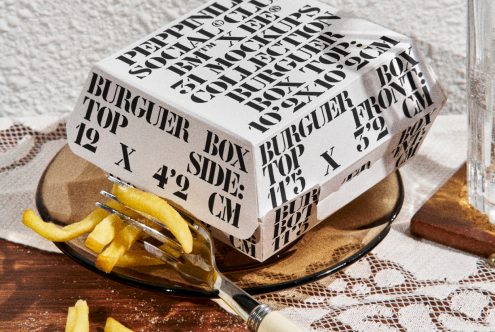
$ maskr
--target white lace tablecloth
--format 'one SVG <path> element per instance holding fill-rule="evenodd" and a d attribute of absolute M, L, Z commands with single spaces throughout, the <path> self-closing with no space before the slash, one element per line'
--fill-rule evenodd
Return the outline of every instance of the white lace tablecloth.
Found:
<path fill-rule="evenodd" d="M 357 331 L 495 331 L 495 269 L 490 268 L 484 259 L 430 242 L 412 237 L 409 232 L 409 223 L 412 216 L 440 185 L 446 181 L 465 160 L 466 150 L 466 116 L 446 115 L 438 118 L 424 144 L 416 157 L 401 169 L 406 191 L 404 206 L 390 233 L 372 252 L 350 267 L 329 277 L 293 289 L 260 296 L 260 300 L 275 307 L 310 331 L 352 330 Z M 63 118 L 40 116 L 15 120 L 0 118 L 0 199 L 2 206 L 0 217 L 1 237 L 11 241 L 25 244 L 45 250 L 56 251 L 55 247 L 24 227 L 20 222 L 20 215 L 26 207 L 35 207 L 34 193 L 41 174 L 51 159 L 65 143 L 65 128 Z"/>

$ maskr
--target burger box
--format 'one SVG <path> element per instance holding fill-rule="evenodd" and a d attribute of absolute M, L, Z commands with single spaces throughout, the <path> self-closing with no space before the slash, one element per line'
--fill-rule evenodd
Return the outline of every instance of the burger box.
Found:
<path fill-rule="evenodd" d="M 166 199 L 209 225 L 215 236 L 255 259 L 262 261 L 275 254 L 337 210 L 371 187 L 414 156 L 446 99 L 437 79 L 407 37 L 365 20 L 343 17 L 337 9 L 313 0 L 216 0 L 206 4 L 97 63 L 90 72 L 76 106 L 67 123 L 68 143 L 72 151 L 109 173 Z"/>

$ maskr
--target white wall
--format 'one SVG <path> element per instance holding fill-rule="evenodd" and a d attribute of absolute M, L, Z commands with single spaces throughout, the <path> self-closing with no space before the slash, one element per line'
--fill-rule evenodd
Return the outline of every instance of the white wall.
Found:
<path fill-rule="evenodd" d="M 94 62 L 192 9 L 202 4 L 204 0 L 129 0 L 125 1 L 109 0 L 0 0 L 0 116 L 16 116 L 43 113 L 62 113 L 71 111 L 85 78 Z M 444 112 L 460 113 L 464 110 L 465 98 L 465 33 L 466 1 L 444 0 L 433 1 L 425 0 L 396 1 L 391 0 L 322 0 L 354 15 L 371 20 L 417 39 L 435 71 L 442 81 L 449 95 L 448 105 Z"/>

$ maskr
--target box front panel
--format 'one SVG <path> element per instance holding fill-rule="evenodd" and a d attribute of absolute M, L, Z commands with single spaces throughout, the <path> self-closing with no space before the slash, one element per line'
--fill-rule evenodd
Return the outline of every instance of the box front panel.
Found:
<path fill-rule="evenodd" d="M 435 109 L 421 115 L 409 126 L 396 134 L 387 142 L 383 144 L 361 160 L 350 166 L 337 178 L 339 190 L 326 192 L 318 186 L 314 186 L 297 197 L 269 212 L 266 217 L 262 219 L 261 228 L 262 239 L 258 245 L 263 251 L 263 261 L 289 245 L 294 241 L 344 206 L 352 201 L 416 155 L 419 149 L 439 112 Z M 327 187 L 332 189 L 335 185 Z"/>
<path fill-rule="evenodd" d="M 257 147 L 255 151 L 257 169 L 259 214 L 263 217 L 282 204 L 295 198 L 312 186 L 321 186 L 320 200 L 340 189 L 351 167 L 366 162 L 365 158 L 372 158 L 371 163 L 383 158 L 384 146 L 390 145 L 393 137 L 428 114 L 441 108 L 445 102 L 445 97 L 437 81 L 431 76 L 428 68 L 422 63 L 409 44 L 398 42 L 393 50 L 382 55 L 381 62 L 336 93 L 332 94 L 325 101 L 311 104 L 301 117 L 272 136 Z"/>

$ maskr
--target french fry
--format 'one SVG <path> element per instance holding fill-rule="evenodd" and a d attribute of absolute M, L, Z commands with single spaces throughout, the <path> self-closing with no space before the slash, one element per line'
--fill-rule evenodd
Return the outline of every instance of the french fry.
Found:
<path fill-rule="evenodd" d="M 89 249 L 98 254 L 114 239 L 116 233 L 117 233 L 124 227 L 124 223 L 122 221 L 117 215 L 112 214 L 105 217 L 102 221 L 97 224 L 85 240 L 85 244 Z"/>
<path fill-rule="evenodd" d="M 121 231 L 117 233 L 113 240 L 108 247 L 104 249 L 104 251 L 97 256 L 96 261 L 96 267 L 105 272 L 109 274 L 119 260 L 130 248 L 139 238 L 141 234 L 140 230 L 131 225 L 126 225 Z"/>
<path fill-rule="evenodd" d="M 112 317 L 108 317 L 104 328 L 104 332 L 132 332 L 134 331 L 130 329 L 125 326 L 113 318 Z"/>
<path fill-rule="evenodd" d="M 65 332 L 89 332 L 89 308 L 86 301 L 82 300 L 78 300 L 74 307 L 69 307 L 68 312 L 66 324 Z"/>
<path fill-rule="evenodd" d="M 76 317 L 73 332 L 89 332 L 89 308 L 86 301 L 82 300 L 78 300 L 75 305 L 75 315 Z"/>
<path fill-rule="evenodd" d="M 82 220 L 62 227 L 52 223 L 43 221 L 33 210 L 29 209 L 25 210 L 22 216 L 22 221 L 24 225 L 30 228 L 42 237 L 54 242 L 64 242 L 69 241 L 93 230 L 98 223 L 104 218 L 110 214 L 101 208 L 97 208 Z M 119 208 L 120 204 L 110 200 L 107 205 L 115 209 Z"/>
<path fill-rule="evenodd" d="M 179 213 L 164 200 L 153 194 L 131 187 L 122 186 L 118 185 L 114 185 L 112 191 L 115 196 L 124 204 L 147 215 L 154 217 L 165 225 L 175 237 L 181 245 L 185 253 L 189 253 L 192 251 L 193 243 L 192 235 L 187 222 L 182 217 Z"/>
<path fill-rule="evenodd" d="M 91 231 L 102 219 L 108 215 L 108 213 L 102 209 L 97 208 L 81 221 L 73 223 L 63 227 L 57 225 L 52 223 L 43 221 L 33 210 L 28 209 L 22 214 L 22 223 L 43 237 L 54 242 L 62 242 L 69 241 Z"/>
<path fill-rule="evenodd" d="M 76 316 L 75 306 L 68 308 L 68 312 L 65 330 L 65 332 L 72 332 L 74 328 Z"/>
<path fill-rule="evenodd" d="M 160 265 L 164 264 L 164 262 L 150 255 L 145 251 L 129 251 L 124 254 L 117 262 L 116 266 L 121 267 L 134 267 L 151 266 Z"/>

